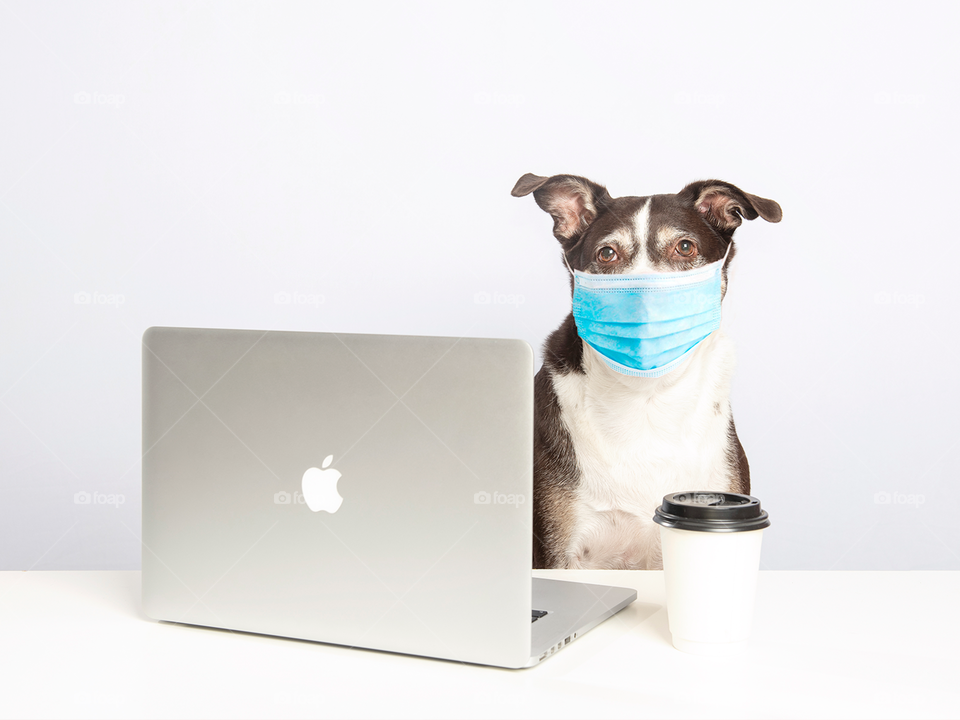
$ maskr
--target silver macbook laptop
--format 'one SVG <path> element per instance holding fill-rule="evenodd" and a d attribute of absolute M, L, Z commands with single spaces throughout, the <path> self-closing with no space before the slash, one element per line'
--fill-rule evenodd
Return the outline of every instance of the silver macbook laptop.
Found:
<path fill-rule="evenodd" d="M 149 328 L 143 336 L 143 605 L 147 616 L 162 620 L 512 668 L 533 666 L 635 600 L 635 590 L 531 578 L 533 413 L 533 354 L 529 345 L 518 340 L 167 328 Z"/>

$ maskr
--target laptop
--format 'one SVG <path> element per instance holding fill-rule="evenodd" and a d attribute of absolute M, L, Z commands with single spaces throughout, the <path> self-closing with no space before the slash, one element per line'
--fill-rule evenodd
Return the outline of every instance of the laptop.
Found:
<path fill-rule="evenodd" d="M 632 602 L 635 590 L 532 577 L 533 352 L 522 340 L 152 327 L 143 335 L 142 594 L 144 613 L 158 620 L 510 668 L 534 666 Z"/>

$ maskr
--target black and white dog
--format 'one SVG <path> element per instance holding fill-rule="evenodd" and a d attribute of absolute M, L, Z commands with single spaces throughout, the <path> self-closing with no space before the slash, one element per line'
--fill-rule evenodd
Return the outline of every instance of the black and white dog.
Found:
<path fill-rule="evenodd" d="M 660 377 L 633 377 L 611 370 L 595 349 L 580 339 L 572 312 L 545 341 L 543 365 L 535 380 L 534 517 L 534 568 L 662 568 L 658 526 L 651 521 L 655 509 L 667 493 L 692 490 L 750 493 L 749 467 L 733 423 L 728 393 L 735 359 L 731 342 L 719 329 L 705 338 L 679 367 Z M 779 222 L 783 214 L 778 203 L 746 193 L 726 182 L 714 180 L 693 182 L 676 194 L 612 198 L 604 187 L 582 177 L 566 175 L 547 177 L 526 174 L 517 181 L 511 195 L 519 197 L 532 193 L 538 205 L 553 217 L 555 234 L 569 268 L 589 273 L 624 274 L 671 272 L 697 268 L 722 259 L 742 218 Z M 727 268 L 736 251 L 731 246 L 722 273 L 722 293 L 726 292 Z"/>

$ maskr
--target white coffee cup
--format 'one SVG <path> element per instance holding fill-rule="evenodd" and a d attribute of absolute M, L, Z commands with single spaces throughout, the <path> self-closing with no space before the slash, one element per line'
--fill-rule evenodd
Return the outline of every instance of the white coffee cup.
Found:
<path fill-rule="evenodd" d="M 703 655 L 731 655 L 740 652 L 747 643 L 751 629 L 763 531 L 770 523 L 767 513 L 761 509 L 759 500 L 748 495 L 708 492 L 682 492 L 666 496 L 653 518 L 660 526 L 669 625 L 674 647 L 685 652 Z"/>

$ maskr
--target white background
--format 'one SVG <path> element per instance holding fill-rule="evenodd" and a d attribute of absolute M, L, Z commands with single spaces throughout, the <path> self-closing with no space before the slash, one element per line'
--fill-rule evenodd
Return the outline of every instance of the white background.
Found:
<path fill-rule="evenodd" d="M 719 178 L 782 204 L 785 219 L 777 226 L 758 221 L 742 226 L 723 314 L 740 356 L 732 398 L 736 423 L 751 464 L 754 490 L 771 514 L 762 567 L 773 569 L 960 569 L 957 325 L 956 240 L 958 89 L 957 10 L 948 3 L 774 5 L 717 3 L 228 4 L 3 2 L 0 6 L 0 303 L 0 569 L 134 569 L 139 567 L 140 334 L 151 325 L 522 337 L 537 348 L 569 310 L 568 287 L 548 215 L 508 192 L 523 172 L 580 174 L 607 185 L 614 196 L 675 192 L 694 179 Z M 74 495 L 86 492 L 95 502 L 77 505 Z"/>

